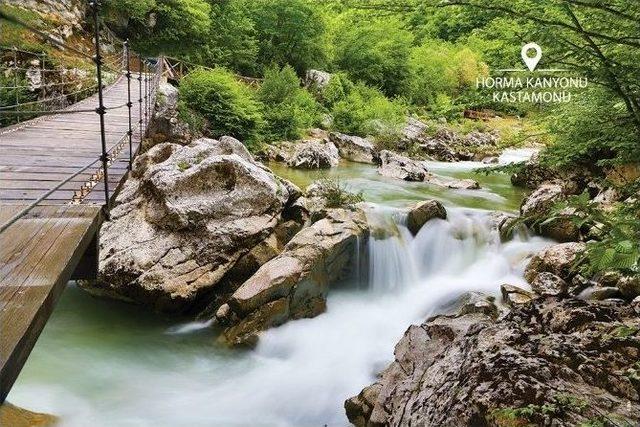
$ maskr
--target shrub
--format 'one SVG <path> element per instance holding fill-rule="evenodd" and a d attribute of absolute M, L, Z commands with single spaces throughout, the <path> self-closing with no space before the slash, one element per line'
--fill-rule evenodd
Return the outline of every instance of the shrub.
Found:
<path fill-rule="evenodd" d="M 405 123 L 407 110 L 406 106 L 401 100 L 390 101 L 379 91 L 359 82 L 344 99 L 335 103 L 331 111 L 333 118 L 333 127 L 340 132 L 362 136 L 383 134 L 396 131 Z"/>
<path fill-rule="evenodd" d="M 252 149 L 258 141 L 263 124 L 262 112 L 260 104 L 255 98 L 251 90 L 243 84 L 237 81 L 234 75 L 223 69 L 207 70 L 199 69 L 190 73 L 182 79 L 180 87 L 181 97 L 189 108 L 201 114 L 209 123 L 211 127 L 210 131 L 213 136 L 229 135 L 239 139 Z"/>
<path fill-rule="evenodd" d="M 304 131 L 319 121 L 320 107 L 310 93 L 300 87 L 300 82 L 294 70 L 290 65 L 281 69 L 271 67 L 265 73 L 265 79 L 259 91 L 259 98 L 264 104 L 267 138 L 271 140 L 296 138 L 301 136 Z"/>
<path fill-rule="evenodd" d="M 364 201 L 362 193 L 351 193 L 342 182 L 337 179 L 329 178 L 322 178 L 318 184 L 318 195 L 326 200 L 326 208 L 335 208 L 354 209 L 356 204 Z"/>
<path fill-rule="evenodd" d="M 478 56 L 468 48 L 440 41 L 428 40 L 420 46 L 413 49 L 409 62 L 411 70 L 411 76 L 407 84 L 405 93 L 415 104 L 432 106 L 442 102 L 437 97 L 447 96 L 452 100 L 461 95 L 475 84 L 476 78 L 487 73 L 487 66 L 481 62 Z"/>
<path fill-rule="evenodd" d="M 343 25 L 336 42 L 336 61 L 339 68 L 346 71 L 351 79 L 361 81 L 369 85 L 380 88 L 387 96 L 394 96 L 400 94 L 410 73 L 408 61 L 413 40 L 411 33 L 403 29 L 399 21 L 392 19 L 386 19 L 371 25 L 360 25 L 349 22 Z"/>
<path fill-rule="evenodd" d="M 354 84 L 350 81 L 345 73 L 340 72 L 332 75 L 331 79 L 325 88 L 319 93 L 319 97 L 323 103 L 327 108 L 331 108 L 337 102 L 345 99 L 354 88 Z"/>

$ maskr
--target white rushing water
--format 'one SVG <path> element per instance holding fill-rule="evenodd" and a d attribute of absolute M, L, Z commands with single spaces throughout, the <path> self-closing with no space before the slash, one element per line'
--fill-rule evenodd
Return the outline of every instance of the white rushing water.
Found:
<path fill-rule="evenodd" d="M 125 351 L 112 346 L 79 348 L 71 343 L 66 354 L 49 343 L 42 344 L 55 351 L 54 355 L 36 354 L 36 365 L 11 394 L 10 400 L 15 404 L 60 415 L 64 426 L 295 426 L 348 425 L 343 408 L 344 401 L 372 382 L 376 374 L 392 360 L 394 346 L 410 324 L 420 322 L 465 291 L 480 291 L 498 296 L 501 283 L 525 284 L 522 275 L 528 256 L 549 243 L 539 238 L 522 238 L 503 244 L 490 226 L 487 212 L 460 208 L 448 208 L 448 220 L 431 220 L 414 238 L 402 224 L 402 215 L 392 208 L 376 207 L 369 214 L 385 238 L 371 238 L 369 246 L 370 265 L 367 286 L 345 286 L 330 293 L 327 313 L 316 318 L 295 321 L 265 333 L 255 351 L 228 354 L 212 351 L 214 339 L 203 324 L 190 323 L 165 329 L 165 336 L 190 337 L 198 333 L 208 343 L 187 350 L 180 340 L 169 346 L 147 347 L 138 340 Z M 46 381 L 48 369 L 62 369 Z M 60 375 L 75 376 L 66 382 Z M 110 339 L 106 328 L 103 336 Z"/>

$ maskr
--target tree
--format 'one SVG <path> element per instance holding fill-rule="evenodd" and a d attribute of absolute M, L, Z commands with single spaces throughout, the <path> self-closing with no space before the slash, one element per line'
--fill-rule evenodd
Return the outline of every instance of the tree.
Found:
<path fill-rule="evenodd" d="M 347 73 L 352 80 L 359 80 L 369 85 L 379 88 L 389 96 L 395 96 L 401 92 L 410 74 L 408 61 L 413 41 L 413 37 L 409 31 L 403 29 L 399 21 L 392 19 L 386 19 L 367 25 L 351 21 L 346 21 L 338 32 L 336 43 L 336 66 Z"/>
<path fill-rule="evenodd" d="M 258 49 L 257 63 L 263 67 L 274 65 L 283 66 L 288 64 L 292 66 L 299 75 L 303 75 L 309 68 L 322 67 L 326 62 L 326 53 L 327 45 L 325 35 L 326 27 L 324 19 L 318 8 L 304 0 L 258 0 L 251 2 L 249 7 L 256 31 L 258 42 Z"/>

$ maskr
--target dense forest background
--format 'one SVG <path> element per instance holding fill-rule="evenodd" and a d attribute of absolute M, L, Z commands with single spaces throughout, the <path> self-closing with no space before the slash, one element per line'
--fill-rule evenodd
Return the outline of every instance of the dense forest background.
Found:
<path fill-rule="evenodd" d="M 637 204 L 638 181 L 631 178 L 612 183 L 610 170 L 637 164 L 640 158 L 640 3 L 635 0 L 325 0 L 110 0 L 102 2 L 103 21 L 119 36 L 130 40 L 134 49 L 148 56 L 165 54 L 197 65 L 180 82 L 180 118 L 209 136 L 233 135 L 257 152 L 263 144 L 301 138 L 313 126 L 373 138 L 380 147 L 396 141 L 409 116 L 417 117 L 430 125 L 434 132 L 442 125 L 464 132 L 476 129 L 498 131 L 502 147 L 537 144 L 543 148 L 538 160 L 543 167 L 567 171 L 583 170 L 630 198 L 627 204 L 603 215 L 586 206 L 579 197 L 568 201 L 579 223 L 590 221 L 603 224 L 593 263 L 638 272 L 640 231 Z M 475 85 L 478 78 L 502 75 L 496 70 L 523 67 L 520 52 L 523 44 L 534 41 L 544 48 L 540 68 L 563 68 L 568 76 L 588 77 L 588 87 L 577 92 L 568 104 L 497 103 Z M 333 76 L 324 88 L 303 84 L 309 70 L 321 70 Z M 465 120 L 464 110 L 495 112 L 502 120 L 488 122 Z M 240 76 L 262 79 L 258 87 L 245 84 Z M 24 15 L 23 11 L 1 6 L 9 14 Z M 513 165 L 501 171 L 517 172 L 523 165 Z M 17 31 L 12 41 L 28 40 Z"/>

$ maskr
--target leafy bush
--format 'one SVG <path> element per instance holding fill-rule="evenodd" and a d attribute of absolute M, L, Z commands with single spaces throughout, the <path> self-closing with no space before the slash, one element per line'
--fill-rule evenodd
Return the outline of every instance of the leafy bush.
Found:
<path fill-rule="evenodd" d="M 250 89 L 236 80 L 235 76 L 222 68 L 213 70 L 198 69 L 190 73 L 182 79 L 180 87 L 180 95 L 188 107 L 202 115 L 210 123 L 212 136 L 229 135 L 239 139 L 251 148 L 258 142 L 263 121 L 260 103 L 255 98 Z"/>
<path fill-rule="evenodd" d="M 345 73 L 341 72 L 332 75 L 332 76 L 327 86 L 318 94 L 323 103 L 327 108 L 331 108 L 337 102 L 345 99 L 354 88 L 354 84 L 350 81 Z"/>
<path fill-rule="evenodd" d="M 267 68 L 264 81 L 259 92 L 259 98 L 265 104 L 266 134 L 268 139 L 272 140 L 296 138 L 300 137 L 304 131 L 319 121 L 320 107 L 310 93 L 300 87 L 300 82 L 294 70 L 290 65 L 281 69 L 275 68 Z"/>
<path fill-rule="evenodd" d="M 403 29 L 399 21 L 392 19 L 386 19 L 382 21 L 378 21 L 373 25 L 361 25 L 351 22 L 346 22 L 338 33 L 336 44 L 336 63 L 339 68 L 346 71 L 350 78 L 355 81 L 359 80 L 369 85 L 380 88 L 387 96 L 394 96 L 400 94 L 410 73 L 408 61 L 413 41 L 413 37 L 411 33 Z"/>
<path fill-rule="evenodd" d="M 440 41 L 429 40 L 412 50 L 409 62 L 412 77 L 408 80 L 405 93 L 414 103 L 421 105 L 432 106 L 436 109 L 443 110 L 443 104 L 450 104 L 445 110 L 452 110 L 453 99 L 461 95 L 466 91 L 474 86 L 477 78 L 487 73 L 487 68 L 477 55 L 468 48 Z M 443 101 L 445 97 L 449 98 L 447 102 Z"/>
<path fill-rule="evenodd" d="M 541 155 L 541 161 L 548 165 L 561 167 L 566 166 L 577 165 L 592 168 L 596 165 L 601 165 L 614 162 L 631 162 L 640 160 L 640 146 L 638 142 L 638 134 L 632 122 L 620 120 L 627 114 L 624 103 L 605 90 L 598 87 L 585 91 L 575 96 L 571 103 L 561 104 L 548 117 L 548 127 L 552 134 L 556 135 L 556 141 Z"/>
<path fill-rule="evenodd" d="M 335 208 L 354 209 L 356 204 L 364 201 L 363 194 L 361 193 L 351 193 L 340 180 L 331 178 L 322 178 L 318 184 L 318 196 L 319 196 L 326 200 L 326 207 L 331 208 Z"/>
<path fill-rule="evenodd" d="M 391 101 L 377 90 L 358 82 L 343 100 L 336 102 L 331 110 L 333 118 L 333 127 L 340 132 L 361 136 L 376 135 L 399 131 L 406 121 L 407 106 L 400 100 Z"/>

